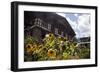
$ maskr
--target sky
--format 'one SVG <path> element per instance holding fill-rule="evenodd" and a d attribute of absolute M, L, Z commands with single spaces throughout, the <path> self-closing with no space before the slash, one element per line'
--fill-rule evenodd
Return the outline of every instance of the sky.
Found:
<path fill-rule="evenodd" d="M 75 31 L 76 35 L 77 38 L 88 37 L 89 37 L 91 32 L 89 31 L 91 30 L 90 27 L 91 27 L 90 22 L 90 14 L 82 13 L 57 13 L 57 14 L 62 16 L 66 18 L 66 19 L 70 24 L 74 31 Z"/>

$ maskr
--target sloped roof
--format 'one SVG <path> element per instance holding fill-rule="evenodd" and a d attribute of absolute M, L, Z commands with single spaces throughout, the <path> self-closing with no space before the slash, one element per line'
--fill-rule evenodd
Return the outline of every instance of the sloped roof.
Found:
<path fill-rule="evenodd" d="M 25 10 L 24 15 L 27 20 L 26 22 L 25 20 L 26 23 L 35 18 L 39 18 L 48 23 L 48 22 L 52 24 L 60 24 L 64 26 L 65 26 L 66 30 L 67 28 L 69 32 L 69 34 L 74 36 L 75 34 L 74 30 L 72 28 L 68 22 L 65 18 L 53 12 L 34 12 L 30 11 L 26 11 Z"/>

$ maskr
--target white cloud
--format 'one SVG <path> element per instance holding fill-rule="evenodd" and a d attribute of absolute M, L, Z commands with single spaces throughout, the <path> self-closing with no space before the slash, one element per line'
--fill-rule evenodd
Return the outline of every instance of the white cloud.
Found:
<path fill-rule="evenodd" d="M 77 17 L 78 17 L 78 14 L 73 14 Z"/>
<path fill-rule="evenodd" d="M 75 32 L 76 36 L 76 37 L 80 37 L 80 35 L 78 31 L 76 30 L 78 30 L 77 25 L 78 27 L 77 21 L 73 21 L 68 17 L 66 17 L 67 21 L 71 24 L 71 26 Z"/>
<path fill-rule="evenodd" d="M 71 25 L 74 30 L 76 34 L 76 37 L 86 37 L 90 36 L 90 15 L 88 14 L 83 14 L 79 16 L 77 15 L 79 14 L 75 15 L 77 14 L 74 15 L 77 16 L 79 18 L 75 21 L 73 21 L 68 17 L 66 17 L 66 18 Z"/>
<path fill-rule="evenodd" d="M 85 37 L 90 36 L 90 15 L 86 14 L 81 14 L 83 15 L 79 16 L 78 21 L 78 28 L 80 35 L 80 37 Z"/>
<path fill-rule="evenodd" d="M 76 21 L 72 21 L 70 18 L 66 17 L 67 21 L 71 24 L 71 27 L 75 30 L 77 26 L 77 22 Z"/>
<path fill-rule="evenodd" d="M 77 15 L 79 14 L 75 14 L 73 15 L 77 17 L 78 18 L 74 21 L 72 21 L 68 16 L 67 18 L 65 13 L 56 13 L 66 18 L 67 20 L 71 25 L 71 26 L 75 32 L 76 33 L 76 37 L 86 37 L 90 36 L 90 15 L 89 14 L 85 14 Z"/>

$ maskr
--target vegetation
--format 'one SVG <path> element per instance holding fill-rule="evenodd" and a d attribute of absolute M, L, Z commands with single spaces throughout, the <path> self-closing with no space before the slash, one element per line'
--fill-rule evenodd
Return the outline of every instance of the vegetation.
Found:
<path fill-rule="evenodd" d="M 83 48 L 79 48 L 76 42 L 69 41 L 66 37 L 58 37 L 54 36 L 51 32 L 50 34 L 46 34 L 43 40 L 41 41 L 43 42 L 39 42 L 38 39 L 35 38 L 31 36 L 26 36 L 24 42 L 24 49 L 25 47 L 24 52 L 24 61 L 38 61 L 53 60 L 62 60 L 77 59 L 85 59 L 90 58 L 90 49 L 86 48 L 87 47 Z"/>

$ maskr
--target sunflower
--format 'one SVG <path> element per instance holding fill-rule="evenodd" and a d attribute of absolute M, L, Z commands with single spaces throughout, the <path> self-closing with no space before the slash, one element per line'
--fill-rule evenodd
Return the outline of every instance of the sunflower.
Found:
<path fill-rule="evenodd" d="M 44 36 L 48 38 L 55 36 L 51 33 L 47 34 Z"/>
<path fill-rule="evenodd" d="M 67 37 L 66 36 L 63 40 L 64 42 L 68 41 Z"/>
<path fill-rule="evenodd" d="M 26 51 L 28 54 L 32 53 L 33 46 L 31 45 L 33 44 L 27 44 L 26 47 Z"/>
<path fill-rule="evenodd" d="M 51 33 L 50 34 L 49 32 L 49 37 L 51 37 L 55 35 Z"/>
<path fill-rule="evenodd" d="M 49 49 L 47 53 L 49 58 L 55 58 L 56 56 L 56 51 L 52 49 Z"/>
<path fill-rule="evenodd" d="M 46 34 L 45 37 L 49 37 L 49 34 Z"/>
<path fill-rule="evenodd" d="M 52 40 L 50 41 L 54 40 L 55 37 L 54 34 L 50 33 L 49 36 L 49 40 Z"/>

